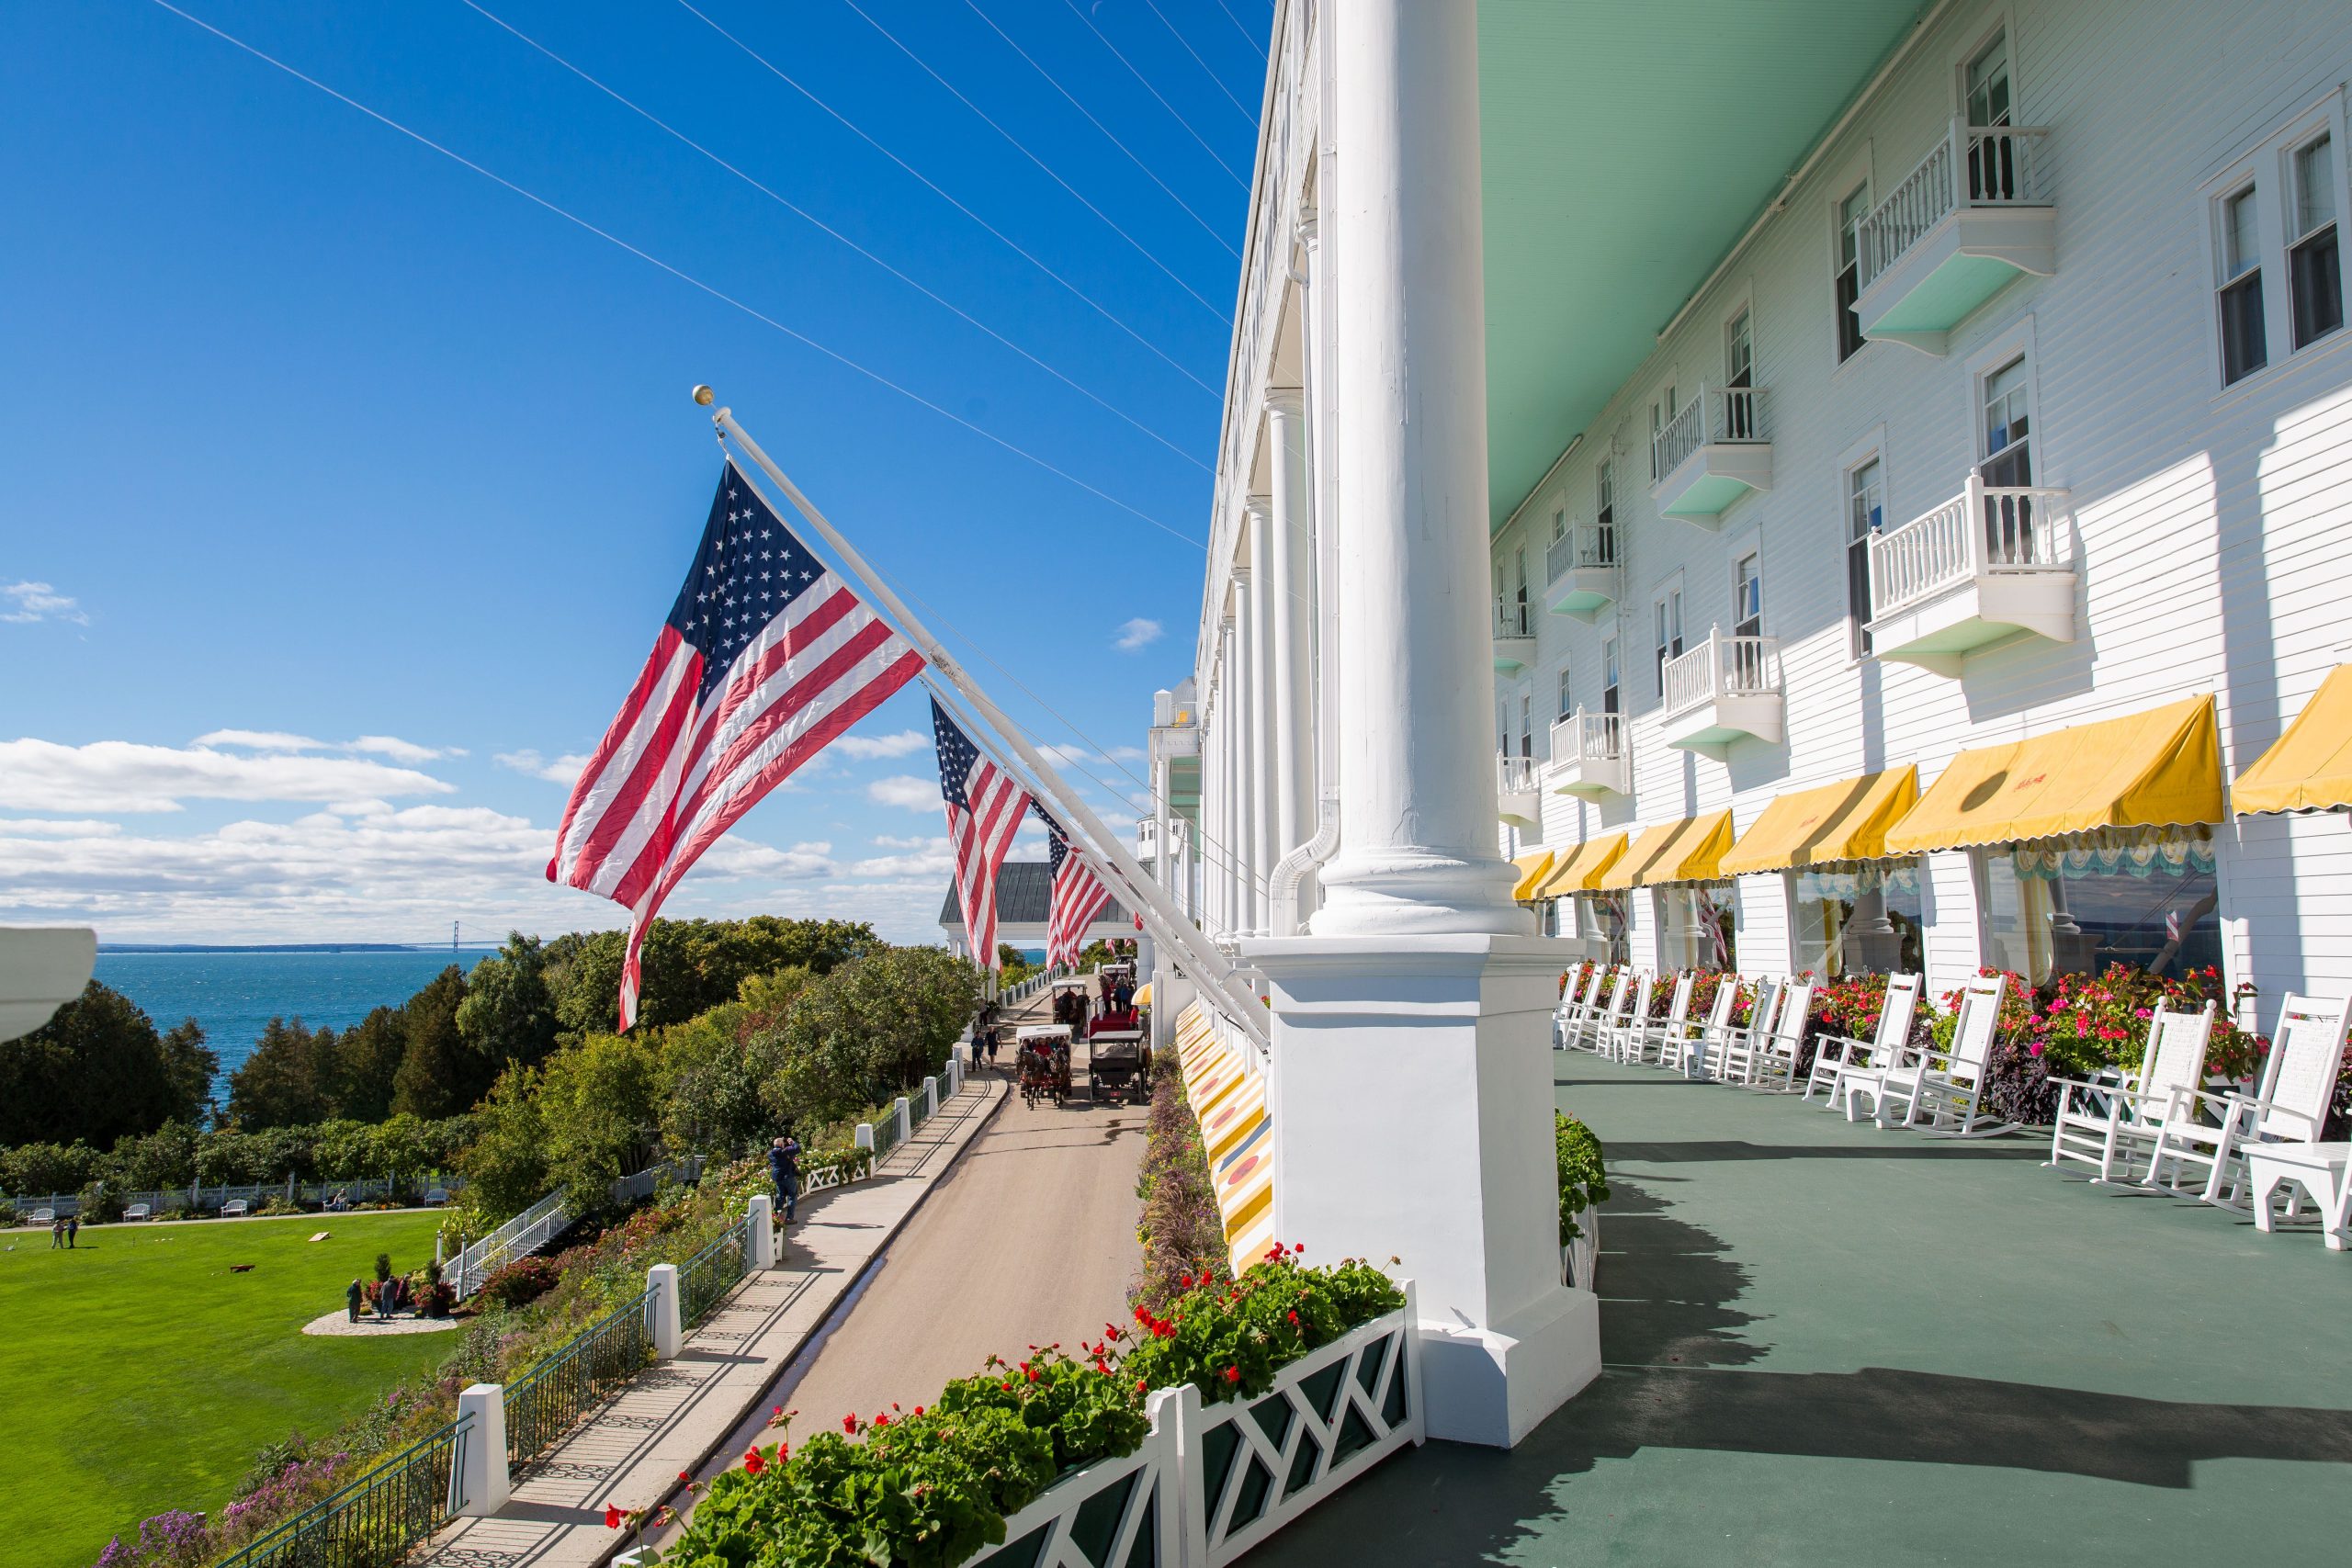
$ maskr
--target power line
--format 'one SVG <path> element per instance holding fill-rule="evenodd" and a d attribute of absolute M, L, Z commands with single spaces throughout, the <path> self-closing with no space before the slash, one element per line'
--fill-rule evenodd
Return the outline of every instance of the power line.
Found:
<path fill-rule="evenodd" d="M 844 5 L 914 62 L 956 98 L 1046 175 L 1217 320 L 1230 327 L 1229 318 L 1093 203 L 915 52 L 860 6 L 855 0 L 843 0 Z"/>
<path fill-rule="evenodd" d="M 1086 14 L 1079 9 L 1073 0 L 1065 0 L 1066 6 L 1155 99 L 1236 183 L 1247 190 L 1250 184 L 1152 85 L 1109 39 Z M 1254 130 L 1254 116 L 1250 120 Z"/>
<path fill-rule="evenodd" d="M 553 214 L 868 378 L 1110 504 L 1196 547 L 1206 548 L 1201 542 L 1053 464 L 702 280 L 255 47 L 164 0 L 153 0 L 158 6 Z"/>
<path fill-rule="evenodd" d="M 1240 22 L 1224 0 L 1216 0 L 1217 7 L 1224 12 L 1230 22 L 1262 60 L 1267 58 L 1266 51 L 1256 36 L 1252 34 Z"/>
<path fill-rule="evenodd" d="M 1188 41 L 1154 0 L 1143 0 L 1161 24 L 1196 62 L 1217 88 L 1234 106 L 1254 130 L 1257 127 L 1258 116 L 1227 88 L 1221 77 Z"/>
<path fill-rule="evenodd" d="M 1003 232 L 849 118 L 686 0 L 678 0 L 679 5 L 744 54 L 851 131 L 1014 253 L 1211 396 L 1222 399 L 1221 391 Z"/>
<path fill-rule="evenodd" d="M 762 194 L 954 314 L 1204 472 L 1212 470 L 1200 458 L 989 326 L 864 246 L 672 126 L 595 77 L 472 0 L 459 2 Z"/>
<path fill-rule="evenodd" d="M 1240 260 L 1240 252 L 1133 152 L 1000 26 L 972 0 L 965 0 L 968 7 L 1100 131 L 1228 253 Z"/>

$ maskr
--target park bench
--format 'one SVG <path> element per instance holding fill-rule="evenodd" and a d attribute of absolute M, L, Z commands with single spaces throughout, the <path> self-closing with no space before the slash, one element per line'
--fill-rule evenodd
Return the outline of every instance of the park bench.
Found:
<path fill-rule="evenodd" d="M 144 1221 L 152 1218 L 152 1207 L 144 1202 L 130 1205 L 125 1211 L 124 1217 L 126 1221 Z"/>
<path fill-rule="evenodd" d="M 44 1207 L 32 1211 L 28 1217 L 30 1223 L 38 1224 L 52 1224 L 57 1217 L 53 1209 Z"/>
<path fill-rule="evenodd" d="M 250 1214 L 250 1206 L 248 1201 L 243 1199 L 230 1200 L 224 1204 L 221 1213 L 224 1217 L 243 1217 Z"/>
<path fill-rule="evenodd" d="M 424 1197 L 424 1203 L 428 1206 L 444 1205 L 449 1201 L 449 1194 L 444 1188 L 435 1187 L 426 1191 Z"/>

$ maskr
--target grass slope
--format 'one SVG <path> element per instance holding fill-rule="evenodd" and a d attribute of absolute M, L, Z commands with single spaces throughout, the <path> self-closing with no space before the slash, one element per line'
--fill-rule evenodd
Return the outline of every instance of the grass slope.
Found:
<path fill-rule="evenodd" d="M 47 1232 L 7 1232 L 0 1249 L 0 1386 L 9 1416 L 6 1486 L 0 1488 L 0 1537 L 8 1561 L 32 1568 L 87 1568 L 115 1532 L 133 1536 L 140 1519 L 170 1507 L 217 1512 L 260 1448 L 296 1428 L 321 1437 L 399 1378 L 433 1364 L 456 1343 L 446 1333 L 364 1340 L 302 1337 L 300 1326 L 342 1302 L 343 1287 L 387 1250 L 398 1268 L 414 1268 L 429 1258 L 437 1215 L 385 1213 L 85 1228 L 75 1251 L 51 1251 Z M 312 1245 L 304 1238 L 324 1228 L 332 1240 Z"/>

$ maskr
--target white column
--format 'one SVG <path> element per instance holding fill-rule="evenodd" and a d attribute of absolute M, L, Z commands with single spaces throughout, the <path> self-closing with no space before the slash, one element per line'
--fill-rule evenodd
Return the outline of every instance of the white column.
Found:
<path fill-rule="evenodd" d="M 1272 562 L 1276 549 L 1271 497 L 1252 494 L 1244 503 L 1249 515 L 1250 594 L 1247 604 L 1252 662 L 1252 773 L 1250 783 L 1251 863 L 1255 876 L 1250 930 L 1265 932 L 1271 926 L 1271 910 L 1268 889 L 1280 850 L 1277 842 L 1280 785 L 1278 768 L 1279 738 L 1275 725 L 1274 570 Z"/>
<path fill-rule="evenodd" d="M 747 1204 L 747 1236 L 750 1244 L 747 1266 L 752 1270 L 773 1269 L 776 1261 L 776 1247 L 774 1228 L 773 1199 L 769 1194 L 760 1193 L 752 1196 Z"/>
<path fill-rule="evenodd" d="M 447 1500 L 450 1513 L 463 1517 L 488 1517 L 497 1514 L 511 1495 L 503 1385 L 475 1383 L 459 1393 L 458 1416 L 474 1418 L 463 1439 L 460 1461 L 452 1468 Z"/>
<path fill-rule="evenodd" d="M 1274 809 L 1273 860 L 1277 862 L 1312 834 L 1315 821 L 1311 678 L 1311 631 L 1316 587 L 1309 522 L 1304 399 L 1297 389 L 1271 390 L 1266 397 L 1272 472 L 1269 597 L 1272 622 L 1270 644 L 1272 670 Z"/>
<path fill-rule="evenodd" d="M 1330 260 L 1322 243 L 1320 215 L 1312 209 L 1302 217 L 1297 230 L 1306 258 L 1302 314 L 1306 345 L 1306 394 L 1315 570 L 1317 587 L 1314 629 L 1314 735 L 1317 795 L 1338 783 L 1338 721 L 1342 674 L 1337 659 L 1338 596 L 1336 592 L 1339 522 L 1336 446 L 1337 418 L 1331 397 L 1332 366 L 1325 322 L 1330 313 Z M 1338 172 L 1336 158 L 1327 153 L 1317 161 L 1318 191 L 1324 200 L 1333 195 Z"/>
<path fill-rule="evenodd" d="M 663 1361 L 675 1358 L 683 1345 L 682 1305 L 677 1265 L 664 1262 L 648 1269 L 647 1287 L 650 1293 L 647 1306 L 654 1359 Z"/>
<path fill-rule="evenodd" d="M 1256 886 L 1261 869 L 1257 860 L 1256 807 L 1258 797 L 1258 651 L 1250 571 L 1238 565 L 1232 574 L 1235 602 L 1231 737 L 1233 743 L 1231 812 L 1228 820 L 1228 852 L 1235 864 L 1234 931 L 1258 930 Z"/>
<path fill-rule="evenodd" d="M 1328 897 L 1313 926 L 1317 934 L 1532 933 L 1532 918 L 1510 899 L 1514 877 L 1496 851 L 1497 785 L 1484 719 L 1491 702 L 1487 416 L 1476 56 L 1474 0 L 1375 0 L 1332 8 L 1339 142 L 1349 159 L 1341 223 L 1351 254 L 1337 281 L 1338 464 L 1350 525 L 1336 584 L 1340 614 L 1337 658 L 1348 673 L 1340 722 L 1343 813 L 1340 849 L 1321 877 Z"/>

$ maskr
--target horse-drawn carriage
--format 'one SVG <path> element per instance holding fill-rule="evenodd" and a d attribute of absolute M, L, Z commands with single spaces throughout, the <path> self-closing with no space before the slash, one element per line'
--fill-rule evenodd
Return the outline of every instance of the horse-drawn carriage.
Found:
<path fill-rule="evenodd" d="M 1143 1031 L 1137 1027 L 1099 1027 L 1089 1038 L 1089 1098 L 1097 1103 L 1110 1098 L 1123 1098 L 1132 1103 L 1141 1102 L 1149 1093 L 1150 1050 Z M 1127 1023 L 1132 1015 L 1116 1022 Z"/>
<path fill-rule="evenodd" d="M 1017 1031 L 1016 1043 L 1021 1090 L 1024 1105 L 1034 1106 L 1041 1098 L 1049 1098 L 1057 1105 L 1065 1103 L 1071 1090 L 1070 1044 L 1073 1032 L 1066 1023 L 1025 1026 Z"/>

